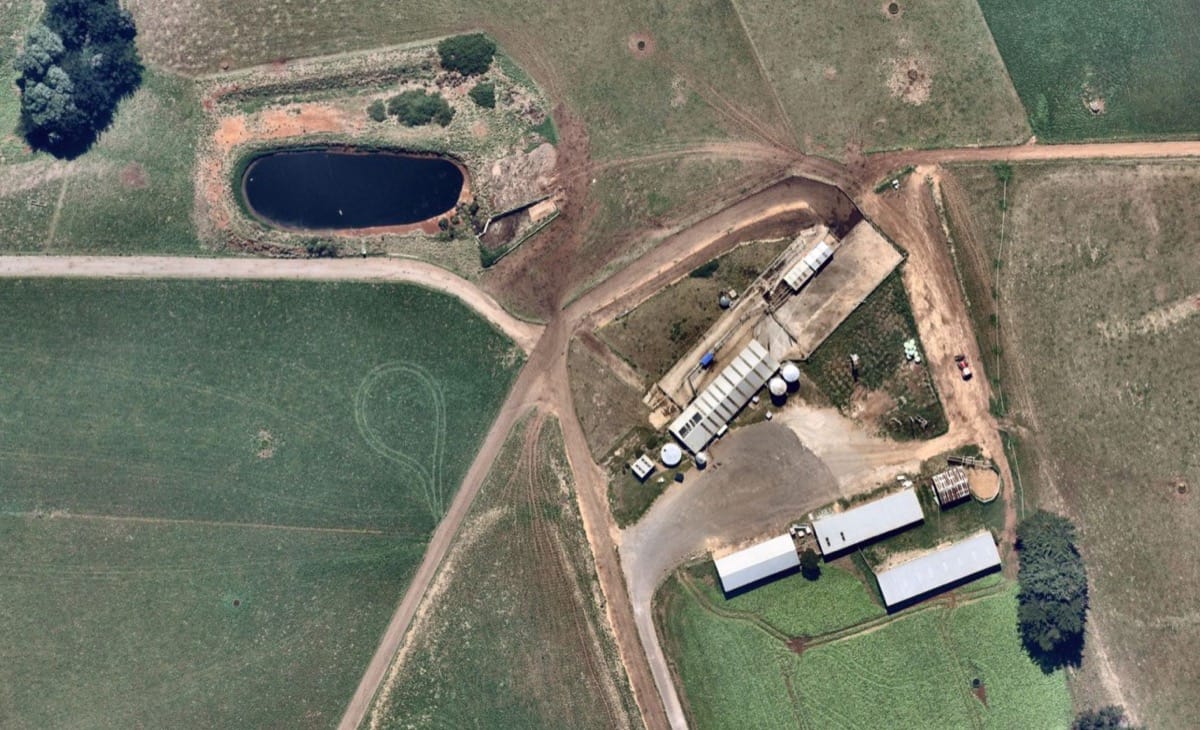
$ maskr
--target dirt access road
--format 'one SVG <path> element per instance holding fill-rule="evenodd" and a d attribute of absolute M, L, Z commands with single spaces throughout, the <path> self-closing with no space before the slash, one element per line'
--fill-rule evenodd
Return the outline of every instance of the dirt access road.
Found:
<path fill-rule="evenodd" d="M 661 243 L 558 312 L 544 329 L 515 319 L 471 283 L 431 265 L 409 260 L 330 261 L 242 259 L 179 259 L 160 257 L 0 257 L 0 277 L 51 277 L 296 279 L 412 282 L 457 296 L 515 339 L 530 355 L 428 548 L 423 561 L 386 630 L 339 727 L 358 728 L 420 603 L 513 423 L 531 406 L 555 412 L 562 423 L 567 453 L 576 477 L 581 511 L 595 559 L 610 622 L 644 720 L 650 729 L 687 726 L 669 670 L 664 661 L 652 674 L 635 616 L 617 554 L 620 535 L 607 508 L 607 483 L 591 456 L 574 410 L 567 381 L 567 352 L 572 336 L 595 322 L 612 316 L 730 246 L 727 226 L 703 220 L 699 232 L 690 229 Z M 793 161 L 791 172 L 839 185 L 877 225 L 910 252 L 906 280 L 930 361 L 937 364 L 962 346 L 976 355 L 977 383 L 987 383 L 949 258 L 928 218 L 910 219 L 924 205 L 908 191 L 901 199 L 885 199 L 866 192 L 877 182 L 876 170 L 913 160 L 930 163 L 976 160 L 1060 159 L 1199 156 L 1200 143 L 1149 143 L 929 151 L 878 156 L 854 171 L 825 159 L 803 157 L 782 149 L 780 155 Z M 970 390 L 935 367 L 936 377 L 951 424 L 978 434 L 990 450 L 998 440 L 983 388 Z M 768 209 L 795 201 L 763 200 L 744 204 L 732 217 L 742 221 L 771 217 Z"/>
<path fill-rule="evenodd" d="M 0 261 L 0 278 L 64 278 L 278 280 L 383 282 L 411 283 L 452 295 L 474 310 L 511 338 L 527 353 L 531 352 L 542 332 L 542 327 L 513 317 L 490 296 L 468 281 L 446 270 L 424 262 L 404 258 L 314 259 L 215 258 L 147 256 L 1 256 Z"/>

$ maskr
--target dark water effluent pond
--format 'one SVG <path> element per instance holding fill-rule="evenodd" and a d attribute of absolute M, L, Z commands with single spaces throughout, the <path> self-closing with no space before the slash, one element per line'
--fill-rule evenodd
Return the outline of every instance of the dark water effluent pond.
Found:
<path fill-rule="evenodd" d="M 286 228 L 315 230 L 352 229 L 409 224 L 425 220 L 454 209 L 465 181 L 461 169 L 446 158 L 417 156 L 401 153 L 316 149 L 270 153 L 256 159 L 247 166 L 241 183 L 246 204 L 255 215 L 269 222 Z"/>

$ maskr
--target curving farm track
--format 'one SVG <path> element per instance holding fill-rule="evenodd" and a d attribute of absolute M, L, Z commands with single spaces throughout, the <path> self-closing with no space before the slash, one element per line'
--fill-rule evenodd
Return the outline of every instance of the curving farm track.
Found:
<path fill-rule="evenodd" d="M 152 257 L 40 256 L 0 257 L 0 277 L 188 278 L 193 279 L 392 281 L 411 282 L 456 296 L 515 340 L 530 356 L 427 548 L 423 560 L 393 616 L 339 725 L 345 730 L 359 727 L 422 599 L 513 424 L 531 407 L 556 415 L 562 425 L 567 454 L 576 478 L 580 510 L 593 552 L 611 626 L 647 728 L 686 727 L 686 718 L 652 624 L 639 634 L 635 613 L 649 615 L 652 590 L 639 589 L 638 606 L 631 603 L 618 551 L 622 536 L 608 512 L 605 476 L 591 457 L 574 409 L 567 379 L 567 351 L 571 338 L 632 306 L 697 265 L 734 245 L 737 231 L 804 209 L 806 202 L 787 187 L 764 195 L 754 195 L 670 238 L 563 308 L 543 327 L 517 319 L 471 282 L 430 264 L 406 259 L 285 260 Z M 906 278 L 922 338 L 933 363 L 951 357 L 956 349 L 967 349 L 982 370 L 964 303 L 940 233 L 923 200 L 923 186 L 912 180 L 897 195 L 879 196 L 869 192 L 880 176 L 904 164 L 934 165 L 951 162 L 1116 158 L 1200 157 L 1200 142 L 1174 142 L 1002 147 L 886 153 L 869 158 L 853 170 L 830 160 L 803 156 L 790 149 L 778 148 L 778 159 L 790 162 L 790 172 L 839 186 L 881 230 L 909 251 Z M 981 372 L 973 387 L 965 387 L 948 368 L 934 368 L 952 430 L 966 433 L 1000 456 L 998 430 L 988 411 L 987 375 Z M 753 144 L 726 152 L 753 157 L 762 157 L 766 148 Z M 677 154 L 700 154 L 716 150 L 684 149 Z"/>

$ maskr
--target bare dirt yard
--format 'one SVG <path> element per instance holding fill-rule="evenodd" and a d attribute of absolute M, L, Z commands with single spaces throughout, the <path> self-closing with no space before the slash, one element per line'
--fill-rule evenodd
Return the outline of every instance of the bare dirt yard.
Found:
<path fill-rule="evenodd" d="M 1016 439 L 1025 512 L 1039 505 L 1068 512 L 1078 524 L 1092 588 L 1092 608 L 1083 667 L 1072 684 L 1078 706 L 1120 702 L 1153 727 L 1184 727 L 1200 713 L 1192 687 L 1200 685 L 1200 670 L 1192 659 L 1200 650 L 1200 616 L 1195 609 L 1200 573 L 1190 537 L 1200 528 L 1200 504 L 1190 496 L 1200 480 L 1195 431 L 1187 416 L 1196 409 L 1197 369 L 1185 366 L 1196 358 L 1200 316 L 1195 316 L 1200 274 L 1195 253 L 1200 230 L 1191 206 L 1200 178 L 1200 167 L 1182 163 L 1099 162 L 1013 166 L 1007 191 L 993 168 L 981 165 L 955 168 L 945 188 L 968 292 L 994 293 L 996 307 L 977 326 L 1003 348 L 998 375 L 1008 409 L 1007 426 Z"/>

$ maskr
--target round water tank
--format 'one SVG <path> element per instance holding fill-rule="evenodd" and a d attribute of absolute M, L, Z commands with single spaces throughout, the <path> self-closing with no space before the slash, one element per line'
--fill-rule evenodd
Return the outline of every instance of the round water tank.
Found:
<path fill-rule="evenodd" d="M 794 363 L 788 362 L 783 365 L 781 369 L 781 375 L 785 382 L 790 384 L 798 382 L 800 377 L 800 370 Z"/>
<path fill-rule="evenodd" d="M 707 465 L 708 461 L 708 457 L 706 452 L 700 451 L 695 456 L 695 463 L 699 468 L 703 468 Z"/>
<path fill-rule="evenodd" d="M 682 452 L 679 446 L 673 443 L 667 443 L 662 448 L 660 453 L 661 461 L 666 467 L 671 468 L 679 465 L 682 460 Z"/>
<path fill-rule="evenodd" d="M 768 388 L 771 394 L 776 397 L 780 397 L 786 394 L 787 390 L 787 386 L 783 379 L 777 376 L 771 378 L 768 384 Z"/>
<path fill-rule="evenodd" d="M 728 309 L 731 305 L 731 300 L 727 295 L 723 294 L 718 298 L 719 306 L 723 309 Z"/>

